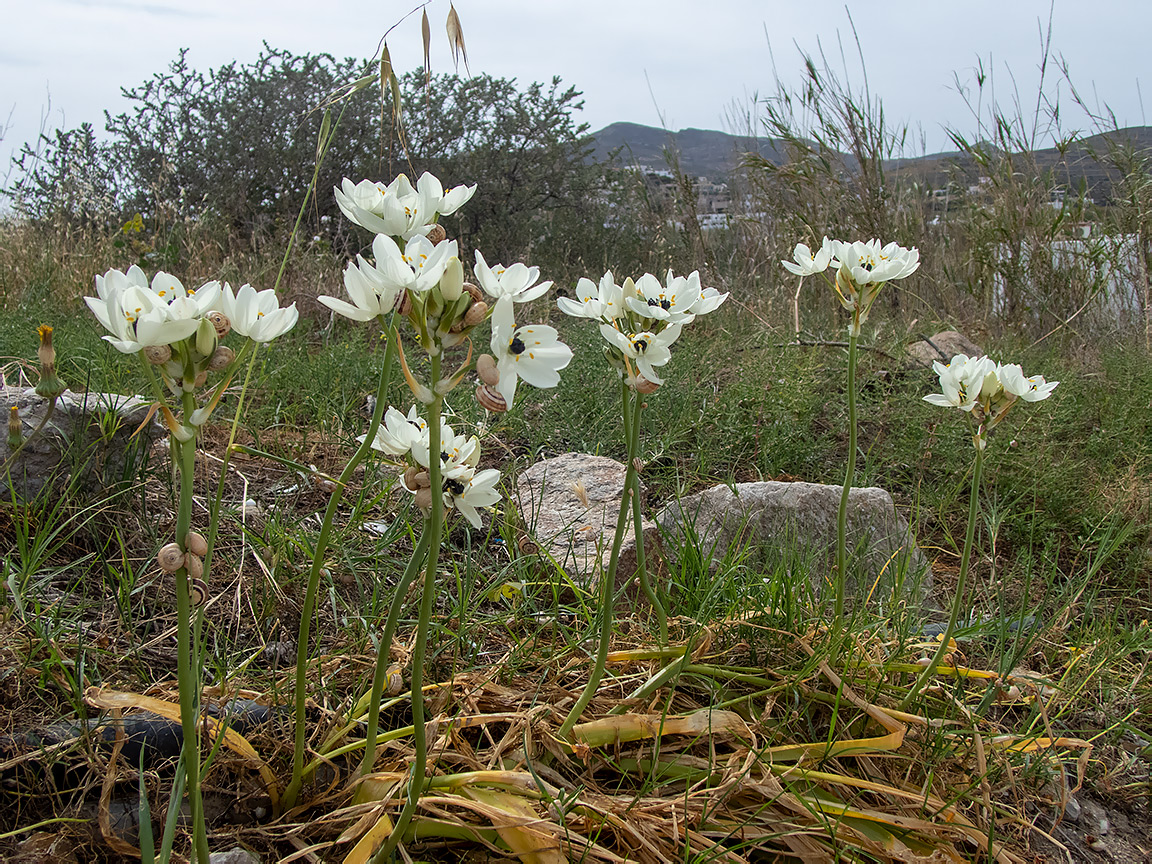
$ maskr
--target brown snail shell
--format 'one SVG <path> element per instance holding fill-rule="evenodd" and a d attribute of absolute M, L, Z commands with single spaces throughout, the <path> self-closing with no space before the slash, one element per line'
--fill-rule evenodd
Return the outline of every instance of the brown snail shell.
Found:
<path fill-rule="evenodd" d="M 220 346 L 215 351 L 207 363 L 207 368 L 211 371 L 220 371 L 227 368 L 235 360 L 235 352 L 230 348 L 226 346 Z"/>
<path fill-rule="evenodd" d="M 201 578 L 192 578 L 189 584 L 189 598 L 193 607 L 200 607 L 208 600 L 208 589 L 206 584 Z"/>
<path fill-rule="evenodd" d="M 329 494 L 333 493 L 338 489 L 338 484 L 334 481 L 328 478 L 316 476 L 318 477 L 314 477 L 314 482 L 318 489 Z"/>
<path fill-rule="evenodd" d="M 529 556 L 538 554 L 541 551 L 538 545 L 528 534 L 522 534 L 517 541 L 517 547 L 521 555 Z"/>
<path fill-rule="evenodd" d="M 465 327 L 473 327 L 482 322 L 488 314 L 488 304 L 482 300 L 472 302 L 464 316 L 464 323 Z"/>
<path fill-rule="evenodd" d="M 215 310 L 210 312 L 205 316 L 207 320 L 211 322 L 218 338 L 222 338 L 230 332 L 231 326 L 230 321 L 224 313 Z"/>
<path fill-rule="evenodd" d="M 418 471 L 414 476 L 414 486 L 410 488 L 430 488 L 430 475 L 428 471 Z"/>
<path fill-rule="evenodd" d="M 432 499 L 432 492 L 430 488 L 426 486 L 418 489 L 414 497 L 416 505 L 422 510 L 426 512 L 431 509 Z"/>
<path fill-rule="evenodd" d="M 187 571 L 188 576 L 193 580 L 202 578 L 203 572 L 203 562 L 202 558 L 190 552 L 185 557 L 184 565 Z"/>
<path fill-rule="evenodd" d="M 407 316 L 411 311 L 412 306 L 411 299 L 406 288 L 397 297 L 393 307 L 395 312 L 403 316 Z"/>
<path fill-rule="evenodd" d="M 164 345 L 153 345 L 144 347 L 143 352 L 149 363 L 153 365 L 162 365 L 172 358 L 170 345 Z"/>
<path fill-rule="evenodd" d="M 637 373 L 634 382 L 634 388 L 638 393 L 645 394 L 649 394 L 655 392 L 660 386 L 660 385 L 650 381 L 642 374 Z"/>
<path fill-rule="evenodd" d="M 476 369 L 478 376 L 483 383 L 494 387 L 499 382 L 499 374 L 495 359 L 490 355 L 485 353 L 480 355 L 477 359 L 476 364 Z"/>
<path fill-rule="evenodd" d="M 403 477 L 404 486 L 410 490 L 415 490 L 417 487 L 416 477 L 418 472 L 415 466 L 409 466 L 405 471 Z"/>
<path fill-rule="evenodd" d="M 174 573 L 184 566 L 185 553 L 177 543 L 173 542 L 162 547 L 157 556 L 157 565 L 165 572 L 170 573 Z"/>
<path fill-rule="evenodd" d="M 428 233 L 424 236 L 434 245 L 441 243 L 447 238 L 446 230 L 439 224 L 437 223 L 430 226 Z"/>
<path fill-rule="evenodd" d="M 474 302 L 478 302 L 483 301 L 484 295 L 480 288 L 472 282 L 463 282 L 463 291 L 469 294 Z"/>
<path fill-rule="evenodd" d="M 499 392 L 489 385 L 483 384 L 478 386 L 475 393 L 475 397 L 478 403 L 489 411 L 496 413 L 502 413 L 507 411 L 508 407 L 505 399 Z"/>
<path fill-rule="evenodd" d="M 207 369 L 197 374 L 196 378 L 194 380 L 194 385 L 197 387 L 202 387 L 206 383 L 208 374 Z"/>
<path fill-rule="evenodd" d="M 186 550 L 194 555 L 202 557 L 207 556 L 208 547 L 206 539 L 200 534 L 194 531 L 189 531 L 185 538 L 185 546 Z"/>

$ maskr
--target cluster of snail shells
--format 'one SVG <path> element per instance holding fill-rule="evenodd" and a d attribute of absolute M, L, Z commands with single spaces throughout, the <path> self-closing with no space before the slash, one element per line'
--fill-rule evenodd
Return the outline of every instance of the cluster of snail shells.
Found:
<path fill-rule="evenodd" d="M 497 368 L 495 359 L 489 354 L 482 354 L 477 358 L 476 365 L 477 374 L 481 382 L 476 389 L 475 398 L 480 405 L 489 411 L 496 413 L 503 413 L 509 409 L 505 399 L 496 388 L 499 381 L 499 372 Z"/>
<path fill-rule="evenodd" d="M 430 475 L 427 470 L 420 469 L 415 466 L 409 466 L 405 472 L 403 480 L 406 488 L 415 492 L 415 503 L 422 511 L 427 512 L 431 510 L 432 500 L 432 495 Z"/>
<path fill-rule="evenodd" d="M 157 563 L 161 570 L 167 573 L 175 573 L 184 567 L 191 582 L 190 591 L 193 604 L 199 606 L 207 597 L 207 587 L 202 578 L 204 569 L 203 560 L 208 551 L 207 540 L 199 532 L 191 531 L 185 537 L 185 549 L 175 542 L 168 543 L 161 548 L 157 556 Z"/>

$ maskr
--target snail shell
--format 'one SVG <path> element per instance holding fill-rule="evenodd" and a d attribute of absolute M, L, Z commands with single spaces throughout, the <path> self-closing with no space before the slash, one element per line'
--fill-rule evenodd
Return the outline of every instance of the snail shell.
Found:
<path fill-rule="evenodd" d="M 416 466 L 409 466 L 405 471 L 403 477 L 404 486 L 409 490 L 415 490 L 417 487 L 417 483 L 416 479 L 418 472 Z"/>
<path fill-rule="evenodd" d="M 415 503 L 420 509 L 426 512 L 431 509 L 432 499 L 432 492 L 430 487 L 424 486 L 419 488 L 415 495 Z"/>
<path fill-rule="evenodd" d="M 411 299 L 406 288 L 397 297 L 393 307 L 395 312 L 403 316 L 407 316 L 410 312 L 412 307 Z"/>
<path fill-rule="evenodd" d="M 235 360 L 235 352 L 230 348 L 226 346 L 219 346 L 208 361 L 207 368 L 211 371 L 220 371 L 228 367 Z"/>
<path fill-rule="evenodd" d="M 473 327 L 482 322 L 487 315 L 488 309 L 487 303 L 481 300 L 472 303 L 466 312 L 463 319 L 465 327 Z"/>
<path fill-rule="evenodd" d="M 486 384 L 478 385 L 475 393 L 475 397 L 478 403 L 489 411 L 496 413 L 502 413 L 507 411 L 508 407 L 506 401 L 502 395 L 492 387 Z"/>
<path fill-rule="evenodd" d="M 477 359 L 476 364 L 476 369 L 478 376 L 483 383 L 494 387 L 499 382 L 499 374 L 495 359 L 490 355 L 485 353 L 480 355 Z"/>
<path fill-rule="evenodd" d="M 208 374 L 207 369 L 197 374 L 194 380 L 195 387 L 202 387 L 206 383 Z"/>
<path fill-rule="evenodd" d="M 210 312 L 205 316 L 207 320 L 211 322 L 218 338 L 222 338 L 230 332 L 231 326 L 230 321 L 224 313 L 215 310 Z"/>
<path fill-rule="evenodd" d="M 391 696 L 396 696 L 403 692 L 404 688 L 404 681 L 401 667 L 397 664 L 393 664 L 387 669 L 386 676 L 386 683 L 385 694 Z"/>
<path fill-rule="evenodd" d="M 201 558 L 207 554 L 208 548 L 206 539 L 200 534 L 194 531 L 190 531 L 185 538 L 185 547 L 187 551 Z"/>
<path fill-rule="evenodd" d="M 447 238 L 446 231 L 439 223 L 431 225 L 428 232 L 425 236 L 433 245 L 441 243 Z"/>
<path fill-rule="evenodd" d="M 184 565 L 190 578 L 194 580 L 200 579 L 203 574 L 203 559 L 193 553 L 189 552 L 185 557 Z"/>
<path fill-rule="evenodd" d="M 635 378 L 634 388 L 638 393 L 645 394 L 650 394 L 656 391 L 660 385 L 650 381 L 642 374 L 637 374 Z"/>
<path fill-rule="evenodd" d="M 522 534 L 517 541 L 517 547 L 520 554 L 527 556 L 539 554 L 540 549 L 537 543 L 527 534 Z"/>
<path fill-rule="evenodd" d="M 189 584 L 189 598 L 193 607 L 200 607 L 208 600 L 208 589 L 206 584 L 201 578 L 193 578 Z"/>
<path fill-rule="evenodd" d="M 170 573 L 174 573 L 184 566 L 185 553 L 177 543 L 173 542 L 162 547 L 157 556 L 157 565 L 165 572 Z"/>
<path fill-rule="evenodd" d="M 480 288 L 475 284 L 468 282 L 464 282 L 463 289 L 475 302 L 483 301 L 484 296 Z"/>
<path fill-rule="evenodd" d="M 161 365 L 167 362 L 171 359 L 171 349 L 169 345 L 156 345 L 146 346 L 143 350 L 145 357 L 151 365 Z"/>

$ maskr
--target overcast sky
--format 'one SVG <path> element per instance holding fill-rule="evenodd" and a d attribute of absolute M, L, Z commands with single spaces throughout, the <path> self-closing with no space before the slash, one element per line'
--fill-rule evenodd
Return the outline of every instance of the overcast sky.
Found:
<path fill-rule="evenodd" d="M 839 37 L 844 41 L 852 80 L 863 83 L 845 3 L 828 0 L 456 0 L 473 70 L 530 83 L 556 75 L 585 92 L 582 119 L 596 129 L 620 120 L 679 128 L 731 129 L 730 118 L 775 89 L 773 70 L 789 85 L 802 80 L 801 50 L 814 53 L 821 47 L 840 66 Z M 89 122 L 103 129 L 103 110 L 125 110 L 119 87 L 137 85 L 165 67 L 186 46 L 193 67 L 204 71 L 232 60 L 254 60 L 264 42 L 294 51 L 370 58 L 382 34 L 416 5 L 418 0 L 279 0 L 275 3 L 211 0 L 5 0 L 0 41 L 0 120 L 7 128 L 0 149 L 0 179 L 6 174 L 9 154 L 36 135 L 43 119 L 49 129 Z M 947 149 L 946 124 L 971 134 L 975 123 L 955 87 L 954 74 L 971 83 L 978 58 L 994 72 L 998 98 L 1010 99 L 1013 79 L 1029 111 L 1035 102 L 1042 37 L 1049 15 L 1049 0 L 857 0 L 848 4 L 861 44 L 872 93 L 883 98 L 887 118 L 923 128 L 929 151 Z M 1148 0 L 1055 0 L 1052 51 L 1068 61 L 1073 82 L 1086 97 L 1109 103 L 1121 125 L 1145 125 L 1138 80 L 1147 72 Z M 398 69 L 415 68 L 421 61 L 419 14 L 401 23 L 388 39 Z M 444 28 L 448 0 L 434 0 L 427 5 L 432 26 L 434 71 L 452 70 Z M 1051 93 L 1062 93 L 1061 117 L 1066 129 L 1090 129 L 1091 123 L 1071 103 L 1057 69 L 1050 68 Z"/>

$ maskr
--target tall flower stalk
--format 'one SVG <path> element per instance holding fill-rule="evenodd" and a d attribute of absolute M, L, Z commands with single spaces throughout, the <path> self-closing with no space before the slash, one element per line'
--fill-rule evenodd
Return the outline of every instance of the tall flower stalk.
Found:
<path fill-rule="evenodd" d="M 679 278 L 669 271 L 664 283 L 649 273 L 617 285 L 610 270 L 596 283 L 582 277 L 576 287 L 576 299 L 560 298 L 558 307 L 569 316 L 595 321 L 606 343 L 605 356 L 621 381 L 621 416 L 627 454 L 624 487 L 608 566 L 601 574 L 598 648 L 590 675 L 581 694 L 560 727 L 561 738 L 567 736 L 595 694 L 602 677 L 611 636 L 616 578 L 623 538 L 630 518 L 634 528 L 639 582 L 657 620 L 661 645 L 667 644 L 667 614 L 649 580 L 646 567 L 642 516 L 640 507 L 638 462 L 641 421 L 645 396 L 654 393 L 664 381 L 656 370 L 671 361 L 671 345 L 678 339 L 684 326 L 719 307 L 729 295 L 702 286 L 698 272 Z"/>
<path fill-rule="evenodd" d="M 803 279 L 821 273 L 835 291 L 842 306 L 850 313 L 847 380 L 848 398 L 849 449 L 842 492 L 837 513 L 837 576 L 834 599 L 833 625 L 837 631 L 842 630 L 848 567 L 847 542 L 847 507 L 854 482 L 858 441 L 858 429 L 856 399 L 856 371 L 859 335 L 880 290 L 887 282 L 905 278 L 919 267 L 919 252 L 914 248 L 910 250 L 893 243 L 882 246 L 878 240 L 850 243 L 825 238 L 819 250 L 812 252 L 806 244 L 798 244 L 794 251 L 794 261 L 781 261 L 784 268 Z M 830 280 L 825 272 L 830 266 L 836 273 Z M 795 324 L 799 337 L 799 314 L 797 305 Z"/>
<path fill-rule="evenodd" d="M 85 298 L 89 307 L 109 333 L 104 338 L 123 354 L 140 354 L 158 408 L 170 433 L 170 451 L 180 474 L 175 540 L 162 548 L 156 558 L 161 569 L 175 578 L 177 613 L 177 666 L 182 734 L 182 765 L 191 814 L 193 837 L 192 860 L 206 864 L 209 856 L 200 779 L 199 724 L 201 695 L 199 645 L 203 603 L 207 595 L 204 559 L 210 549 L 206 538 L 192 527 L 192 506 L 197 438 L 217 405 L 234 372 L 256 345 L 276 338 L 295 326 L 298 315 L 294 305 L 281 309 L 274 291 L 259 292 L 246 284 L 234 295 L 230 286 L 212 282 L 188 291 L 177 278 L 160 271 L 150 283 L 141 269 L 133 266 L 126 273 L 113 270 L 96 278 L 96 296 Z M 247 339 L 238 353 L 219 342 L 232 331 Z M 210 373 L 219 374 L 218 384 L 205 390 Z"/>
<path fill-rule="evenodd" d="M 986 357 L 971 357 L 961 354 L 953 357 L 949 364 L 935 363 L 934 368 L 939 378 L 942 392 L 929 394 L 923 400 L 942 407 L 957 408 L 967 414 L 975 452 L 969 501 L 968 519 L 960 569 L 948 621 L 934 654 L 902 701 L 900 708 L 906 707 L 921 693 L 949 650 L 961 610 L 965 606 L 967 582 L 979 510 L 979 493 L 985 453 L 990 435 L 1017 402 L 1035 402 L 1047 399 L 1059 382 L 1047 382 L 1043 376 L 1024 377 L 1021 367 L 1015 364 L 997 364 Z"/>
<path fill-rule="evenodd" d="M 474 254 L 477 285 L 466 282 L 457 244 L 435 220 L 467 203 L 476 187 L 457 187 L 445 193 L 437 179 L 425 173 L 414 187 L 402 174 L 389 185 L 345 180 L 335 195 L 343 213 L 358 224 L 375 232 L 372 261 L 359 257 L 346 268 L 344 281 L 348 299 L 320 296 L 320 302 L 347 318 L 365 321 L 394 310 L 407 322 L 428 366 L 410 362 L 400 331 L 393 327 L 390 337 L 415 404 L 406 414 L 386 405 L 385 392 L 380 392 L 372 425 L 360 441 L 363 453 L 372 448 L 404 464 L 401 482 L 424 517 L 420 539 L 394 593 L 380 636 L 368 703 L 367 729 L 360 775 L 371 773 L 375 763 L 381 697 L 387 677 L 389 654 L 408 584 L 423 567 L 424 579 L 410 673 L 414 756 L 405 802 L 393 829 L 374 860 L 391 856 L 412 818 L 425 785 L 427 769 L 423 683 L 435 601 L 439 552 L 449 512 L 458 513 L 476 529 L 482 525 L 479 511 L 499 502 L 499 471 L 479 468 L 480 440 L 456 433 L 444 420 L 445 397 L 460 384 L 472 367 L 472 335 L 485 320 L 491 323 L 490 353 L 476 358 L 477 401 L 489 411 L 503 413 L 513 406 L 519 380 L 536 387 L 555 387 L 572 354 L 553 328 L 543 325 L 516 325 L 514 307 L 543 295 L 552 282 L 538 282 L 539 269 L 521 264 L 490 266 L 479 251 Z M 452 358 L 453 350 L 468 356 Z"/>

